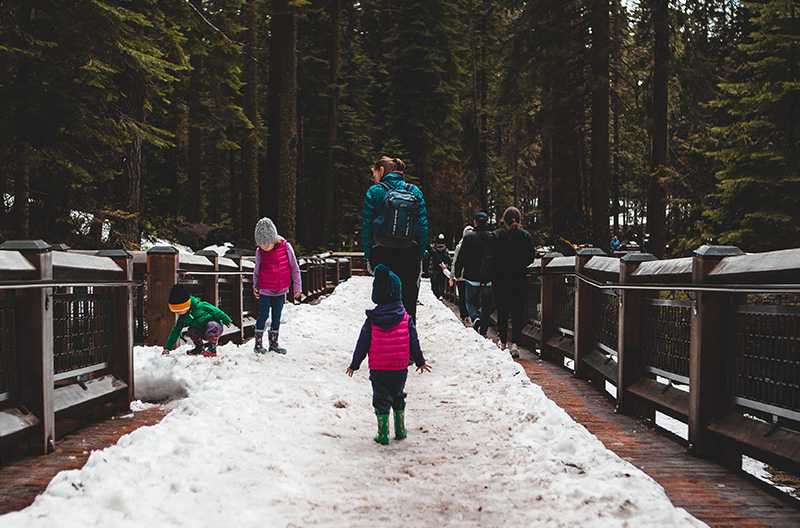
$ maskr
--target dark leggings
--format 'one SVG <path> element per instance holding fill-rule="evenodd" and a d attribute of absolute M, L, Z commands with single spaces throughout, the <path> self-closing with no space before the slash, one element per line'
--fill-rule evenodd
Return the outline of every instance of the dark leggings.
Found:
<path fill-rule="evenodd" d="M 466 304 L 465 281 L 457 281 L 458 298 L 458 302 L 460 317 L 463 321 L 469 314 L 467 310 Z"/>
<path fill-rule="evenodd" d="M 421 265 L 421 259 L 418 248 L 414 246 L 407 248 L 392 248 L 377 246 L 372 249 L 370 262 L 373 269 L 379 264 L 383 264 L 396 274 L 402 283 L 402 298 L 404 307 L 411 318 L 416 320 L 416 312 L 419 289 L 419 284 Z"/>
<path fill-rule="evenodd" d="M 393 371 L 370 370 L 370 379 L 373 389 L 373 404 L 376 414 L 388 414 L 390 410 L 401 411 L 405 409 L 405 399 L 406 395 L 404 389 L 407 377 L 407 370 Z"/>
<path fill-rule="evenodd" d="M 494 297 L 497 310 L 497 331 L 502 343 L 506 343 L 507 339 L 509 318 L 511 319 L 512 325 L 512 333 L 511 342 L 519 345 L 522 335 L 522 329 L 524 325 L 524 310 L 526 295 L 526 280 L 523 278 L 516 280 L 511 280 L 507 282 L 495 282 L 493 286 Z"/>

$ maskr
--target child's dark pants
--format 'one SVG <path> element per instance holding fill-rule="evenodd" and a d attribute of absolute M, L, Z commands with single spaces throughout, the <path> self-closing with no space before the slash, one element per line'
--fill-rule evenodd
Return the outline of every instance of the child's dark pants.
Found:
<path fill-rule="evenodd" d="M 388 371 L 370 370 L 370 379 L 373 389 L 373 404 L 376 414 L 388 414 L 390 410 L 401 411 L 405 409 L 405 397 L 404 388 L 408 374 L 407 370 L 393 371 Z"/>

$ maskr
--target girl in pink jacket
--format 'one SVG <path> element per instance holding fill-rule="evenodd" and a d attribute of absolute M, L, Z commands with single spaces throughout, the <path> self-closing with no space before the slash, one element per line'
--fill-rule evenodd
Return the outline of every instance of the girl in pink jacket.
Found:
<path fill-rule="evenodd" d="M 285 355 L 286 350 L 279 346 L 279 333 L 282 311 L 286 297 L 292 288 L 294 300 L 299 300 L 302 292 L 301 273 L 294 251 L 290 243 L 278 235 L 275 225 L 269 218 L 261 218 L 255 226 L 255 240 L 257 245 L 255 267 L 253 274 L 254 295 L 259 299 L 259 304 L 255 335 L 255 353 L 264 353 L 263 338 L 267 319 L 271 316 L 271 323 L 269 333 L 269 351 Z"/>
<path fill-rule="evenodd" d="M 377 265 L 374 272 L 372 299 L 378 306 L 374 309 L 366 311 L 367 319 L 363 326 L 355 349 L 350 367 L 345 372 L 352 377 L 354 371 L 358 370 L 363 360 L 367 357 L 370 371 L 370 379 L 373 389 L 373 403 L 378 423 L 378 433 L 373 440 L 385 446 L 389 443 L 389 410 L 394 409 L 395 439 L 400 440 L 406 438 L 407 434 L 404 423 L 405 395 L 404 390 L 410 358 L 412 357 L 419 373 L 432 371 L 422 354 L 414 321 L 405 310 L 402 301 L 402 288 L 400 279 L 384 265 Z"/>

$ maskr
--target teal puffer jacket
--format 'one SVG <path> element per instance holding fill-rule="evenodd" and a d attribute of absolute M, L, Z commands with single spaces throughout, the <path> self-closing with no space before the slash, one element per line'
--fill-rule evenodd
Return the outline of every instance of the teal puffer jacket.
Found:
<path fill-rule="evenodd" d="M 372 233 L 375 219 L 382 215 L 387 191 L 382 184 L 374 184 L 366 191 L 362 216 L 362 244 L 366 258 L 369 259 L 374 240 Z M 416 239 L 421 259 L 429 243 L 429 225 L 427 209 L 422 191 L 415 185 L 405 182 L 401 174 L 392 171 L 384 176 L 382 182 L 387 184 L 393 188 L 403 186 L 417 197 L 419 204 L 418 218 L 416 229 Z"/>

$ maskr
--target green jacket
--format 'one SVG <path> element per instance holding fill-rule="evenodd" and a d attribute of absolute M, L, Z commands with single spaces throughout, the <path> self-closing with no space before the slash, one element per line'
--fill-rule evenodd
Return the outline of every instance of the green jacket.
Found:
<path fill-rule="evenodd" d="M 373 184 L 366 193 L 362 215 L 362 243 L 365 256 L 369 260 L 374 241 L 372 233 L 375 220 L 382 215 L 387 192 L 385 186 L 378 184 Z M 381 181 L 394 188 L 404 186 L 417 197 L 419 204 L 418 218 L 415 236 L 421 259 L 429 245 L 429 229 L 428 216 L 424 197 L 420 189 L 415 185 L 405 182 L 401 174 L 392 172 L 385 175 Z"/>
<path fill-rule="evenodd" d="M 189 311 L 185 314 L 179 316 L 165 344 L 165 348 L 169 350 L 173 349 L 182 330 L 187 327 L 191 327 L 204 330 L 210 321 L 216 321 L 224 326 L 232 323 L 232 319 L 223 311 L 211 304 L 196 297 L 191 297 L 191 305 Z"/>

